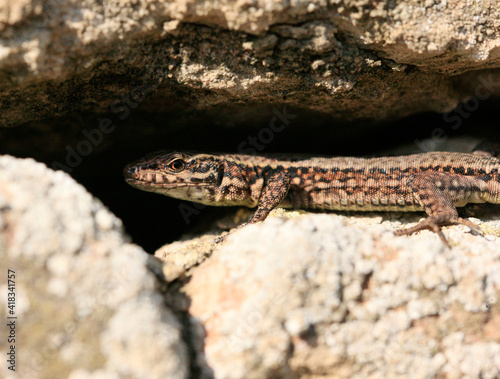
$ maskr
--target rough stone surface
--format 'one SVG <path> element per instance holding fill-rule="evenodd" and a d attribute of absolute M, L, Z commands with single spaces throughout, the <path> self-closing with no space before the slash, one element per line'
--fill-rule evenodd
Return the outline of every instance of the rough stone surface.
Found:
<path fill-rule="evenodd" d="M 15 271 L 17 334 L 17 369 L 15 374 L 7 370 L 6 358 L 0 361 L 0 376 L 4 378 L 28 377 L 33 378 L 114 378 L 118 377 L 185 378 L 190 369 L 186 346 L 181 337 L 181 324 L 174 315 L 164 304 L 164 298 L 157 290 L 157 280 L 147 268 L 148 256 L 142 249 L 129 243 L 123 233 L 121 222 L 99 202 L 65 173 L 52 171 L 30 159 L 19 160 L 9 156 L 0 156 L 0 249 L 2 276 L 0 287 L 3 294 L 7 293 L 7 269 Z M 8 345 L 2 337 L 0 347 L 1 357 L 7 357 Z M 1 299 L 2 309 L 7 309 L 6 296 Z M 2 325 L 2 335 L 7 336 L 6 327 Z"/>
<path fill-rule="evenodd" d="M 398 223 L 381 222 L 382 218 L 368 217 L 354 225 L 345 217 L 333 215 L 309 215 L 287 219 L 275 217 L 263 223 L 246 227 L 230 235 L 224 245 L 214 251 L 210 259 L 195 269 L 183 290 L 191 301 L 190 312 L 195 321 L 204 325 L 206 372 L 213 370 L 216 378 L 316 377 L 361 378 L 405 377 L 410 373 L 413 378 L 443 377 L 452 378 L 497 378 L 500 374 L 500 237 L 489 235 L 485 238 L 473 236 L 461 227 L 452 227 L 444 231 L 453 247 L 448 250 L 432 232 L 423 232 L 411 237 L 399 238 L 392 234 Z M 486 223 L 498 230 L 499 218 Z M 192 333 L 201 333 L 199 324 Z"/>
<path fill-rule="evenodd" d="M 394 237 L 390 231 L 417 220 L 422 215 L 313 215 L 278 211 L 266 222 L 233 232 L 222 246 L 214 244 L 212 233 L 167 245 L 156 252 L 162 263 L 147 258 L 141 248 L 128 243 L 119 220 L 70 178 L 33 162 L 0 156 L 0 251 L 2 267 L 17 271 L 20 375 L 33 378 L 200 377 L 204 378 L 331 377 L 401 377 L 500 378 L 499 237 L 499 207 L 487 207 L 476 220 L 488 235 L 481 239 L 459 226 L 444 229 L 453 249 L 447 250 L 435 235 L 426 231 L 410 237 Z M 374 143 L 363 134 L 370 125 L 424 111 L 446 112 L 468 99 L 464 106 L 442 117 L 447 127 L 433 126 L 431 142 L 414 139 L 419 151 L 438 149 L 487 100 L 500 93 L 500 9 L 497 1 L 416 0 L 400 1 L 346 0 L 285 2 L 274 0 L 199 1 L 136 0 L 0 0 L 0 126 L 18 126 L 0 131 L 0 150 L 62 164 L 77 177 L 88 177 L 88 188 L 110 188 L 109 202 L 119 202 L 132 213 L 144 209 L 143 217 L 134 216 L 158 237 L 172 227 L 172 214 L 148 203 L 147 197 L 127 198 L 119 172 L 126 154 L 158 148 L 158 143 L 185 146 L 198 141 L 207 150 L 216 145 L 235 151 L 247 140 L 244 126 L 253 126 L 247 137 L 257 136 L 278 118 L 287 126 L 287 111 L 295 120 L 280 137 L 295 131 L 288 150 L 312 135 L 311 154 L 320 144 Z M 101 131 L 102 121 L 111 121 L 113 130 Z M 170 283 L 161 284 L 146 266 Z M 1 339 L 0 354 L 5 357 L 6 345 Z M 244 139 L 230 137 L 240 129 Z M 0 360 L 0 369 L 6 372 L 6 360 Z M 70 151 L 79 151 L 76 163 Z"/>
<path fill-rule="evenodd" d="M 417 0 L 409 1 L 336 0 L 327 5 L 322 1 L 284 3 L 272 0 L 204 1 L 183 0 L 175 1 L 125 0 L 121 1 L 31 0 L 15 1 L 1 0 L 0 8 L 0 124 L 11 125 L 68 114 L 73 111 L 103 112 L 118 98 L 134 89 L 131 102 L 141 98 L 147 84 L 157 89 L 148 106 L 149 111 L 163 111 L 179 107 L 225 113 L 222 123 L 230 125 L 243 119 L 248 112 L 234 112 L 235 108 L 259 104 L 284 103 L 344 119 L 393 118 L 425 110 L 448 111 L 469 95 L 488 97 L 499 92 L 498 71 L 490 73 L 480 71 L 498 68 L 500 63 L 500 12 L 496 1 L 488 0 L 470 2 Z M 122 117 L 122 111 L 115 107 L 115 113 Z"/>

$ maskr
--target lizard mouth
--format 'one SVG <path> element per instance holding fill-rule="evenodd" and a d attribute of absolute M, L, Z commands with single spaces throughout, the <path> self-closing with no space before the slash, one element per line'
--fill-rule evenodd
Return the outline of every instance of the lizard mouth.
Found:
<path fill-rule="evenodd" d="M 179 175 L 168 175 L 161 173 L 142 169 L 136 164 L 130 164 L 124 168 L 123 173 L 124 178 L 127 183 L 132 186 L 146 191 L 167 190 L 190 187 L 202 187 L 209 186 L 211 183 L 200 181 L 192 181 L 188 178 L 183 177 Z"/>
<path fill-rule="evenodd" d="M 145 186 L 165 186 L 169 184 L 173 184 L 176 182 L 171 180 L 166 176 L 159 173 L 149 172 L 145 170 L 141 170 L 135 165 L 130 165 L 124 168 L 123 173 L 124 178 L 127 183 L 133 186 L 140 186 L 141 188 Z"/>
<path fill-rule="evenodd" d="M 135 187 L 139 187 L 145 189 L 149 187 L 162 188 L 171 188 L 194 187 L 194 186 L 199 187 L 207 186 L 209 183 L 193 183 L 181 181 L 169 181 L 168 178 L 158 174 L 145 174 L 145 177 L 138 178 L 126 177 L 125 180 L 128 184 Z"/>

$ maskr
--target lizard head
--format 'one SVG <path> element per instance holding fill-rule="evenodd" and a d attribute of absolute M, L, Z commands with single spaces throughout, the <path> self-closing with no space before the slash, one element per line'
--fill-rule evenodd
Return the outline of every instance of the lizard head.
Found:
<path fill-rule="evenodd" d="M 123 171 L 126 182 L 132 186 L 145 191 L 154 192 L 179 199 L 209 204 L 222 180 L 224 175 L 224 168 L 222 160 L 216 155 L 202 154 L 193 154 L 178 152 L 158 152 L 142 158 L 127 165 Z"/>

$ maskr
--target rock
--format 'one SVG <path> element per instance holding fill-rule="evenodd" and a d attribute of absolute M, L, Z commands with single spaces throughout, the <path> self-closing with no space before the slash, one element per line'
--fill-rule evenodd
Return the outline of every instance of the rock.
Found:
<path fill-rule="evenodd" d="M 420 215 L 327 215 L 277 211 L 269 221 L 233 232 L 223 244 L 215 245 L 211 229 L 197 238 L 174 242 L 156 251 L 157 261 L 127 240 L 120 220 L 66 175 L 31 161 L 2 156 L 0 160 L 0 254 L 5 268 L 16 271 L 16 311 L 19 316 L 19 374 L 24 377 L 199 377 L 203 378 L 290 377 L 399 377 L 499 377 L 499 269 L 498 208 L 488 207 L 491 217 L 473 219 L 488 233 L 485 238 L 471 235 L 464 226 L 445 228 L 453 249 L 446 249 L 436 235 L 426 231 L 410 237 L 394 237 L 390 231 L 419 219 Z M 1 151 L 43 160 L 48 166 L 70 172 L 91 190 L 108 188 L 106 205 L 128 215 L 145 240 L 171 238 L 201 212 L 201 208 L 182 214 L 179 202 L 162 209 L 143 195 L 128 197 L 119 173 L 126 162 L 157 148 L 185 148 L 260 152 L 282 138 L 282 152 L 300 140 L 303 151 L 335 154 L 351 141 L 366 145 L 356 153 L 369 154 L 376 150 L 370 136 L 383 136 L 383 122 L 426 111 L 443 113 L 442 124 L 429 129 L 426 121 L 389 129 L 395 141 L 412 126 L 430 131 L 415 135 L 413 151 L 442 150 L 445 144 L 483 103 L 500 93 L 500 11 L 496 2 L 339 0 L 298 2 L 264 0 L 223 2 L 124 0 L 117 2 L 90 0 L 0 0 L 0 126 L 13 126 L 0 130 Z M 1 339 L 0 353 L 7 353 L 7 344 Z M 4 359 L 0 366 L 7 373 Z"/>
<path fill-rule="evenodd" d="M 205 329 L 205 347 L 206 363 L 216 378 L 315 377 L 398 377 L 410 374 L 416 378 L 440 377 L 495 378 L 500 374 L 499 296 L 500 292 L 500 238 L 493 236 L 486 238 L 473 236 L 463 227 L 451 227 L 445 231 L 454 248 L 448 250 L 432 232 L 422 232 L 412 237 L 398 238 L 391 233 L 398 223 L 381 222 L 381 218 L 366 217 L 353 225 L 346 217 L 331 215 L 307 215 L 288 219 L 274 217 L 263 223 L 246 227 L 230 235 L 224 244 L 213 253 L 210 259 L 192 271 L 189 281 L 183 290 L 191 301 L 190 313 Z M 493 222 L 498 230 L 499 220 Z"/>
<path fill-rule="evenodd" d="M 112 378 L 116 377 L 187 378 L 189 370 L 189 361 L 186 344 L 181 337 L 181 324 L 172 311 L 165 306 L 163 297 L 157 290 L 158 282 L 147 266 L 150 258 L 140 247 L 129 243 L 124 235 L 121 222 L 85 190 L 65 173 L 53 171 L 31 159 L 18 159 L 8 156 L 0 156 L 0 250 L 3 281 L 2 291 L 6 300 L 7 270 L 14 270 L 16 299 L 13 311 L 17 317 L 16 340 L 17 362 L 16 373 L 7 370 L 5 358 L 0 363 L 3 378 L 28 377 Z M 1 354 L 4 358 L 10 346 L 4 337 L 0 345 Z"/>

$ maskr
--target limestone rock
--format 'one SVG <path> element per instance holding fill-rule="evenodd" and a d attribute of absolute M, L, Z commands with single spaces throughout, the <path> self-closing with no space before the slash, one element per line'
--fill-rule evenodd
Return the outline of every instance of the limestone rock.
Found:
<path fill-rule="evenodd" d="M 457 242 L 455 233 L 465 233 L 461 228 L 451 228 L 445 232 L 452 239 L 453 248 L 448 250 L 432 232 L 423 232 L 410 238 L 396 238 L 391 231 L 393 224 L 362 223 L 351 225 L 343 217 L 332 215 L 310 215 L 287 219 L 275 217 L 261 224 L 246 227 L 229 236 L 226 242 L 204 263 L 195 269 L 183 290 L 191 301 L 190 312 L 193 318 L 204 327 L 206 365 L 213 371 L 216 378 L 316 377 L 361 378 L 404 377 L 495 378 L 500 375 L 500 307 L 500 238 L 493 236 L 485 238 L 468 235 Z"/>
<path fill-rule="evenodd" d="M 467 5 L 463 2 L 426 0 L 393 2 L 375 2 L 370 0 L 334 1 L 329 6 L 320 1 L 288 3 L 272 0 L 205 1 L 200 3 L 192 0 L 171 1 L 127 0 L 116 2 L 61 0 L 40 1 L 36 0 L 11 1 L 1 0 L 0 8 L 0 125 L 10 125 L 64 115 L 74 111 L 104 112 L 126 92 L 138 87 L 153 89 L 155 94 L 147 108 L 152 111 L 168 111 L 183 105 L 190 109 L 223 112 L 226 125 L 242 121 L 245 113 L 228 110 L 228 105 L 241 110 L 253 105 L 255 114 L 259 116 L 258 104 L 281 103 L 345 119 L 394 118 L 425 110 L 446 112 L 470 95 L 488 97 L 499 93 L 498 72 L 480 72 L 500 67 L 499 45 L 500 11 L 495 1 L 487 0 Z M 178 96 L 179 91 L 186 94 L 185 99 Z M 134 99 L 143 98 L 137 92 Z"/>
<path fill-rule="evenodd" d="M 17 317 L 16 340 L 17 362 L 16 373 L 8 371 L 5 358 L 0 361 L 0 370 L 4 378 L 30 377 L 113 378 L 117 377 L 186 378 L 189 371 L 189 362 L 186 345 L 181 338 L 181 324 L 172 311 L 165 306 L 163 297 L 157 290 L 157 279 L 147 267 L 149 257 L 140 247 L 128 243 L 123 233 L 121 222 L 100 203 L 65 173 L 53 171 L 30 159 L 18 159 L 8 156 L 0 156 L 0 249 L 2 273 L 2 293 L 7 294 L 7 270 L 14 270 L 16 299 L 14 312 Z M 8 353 L 10 344 L 2 337 L 0 349 L 3 358 Z M 4 310 L 8 306 L 2 302 Z"/>

